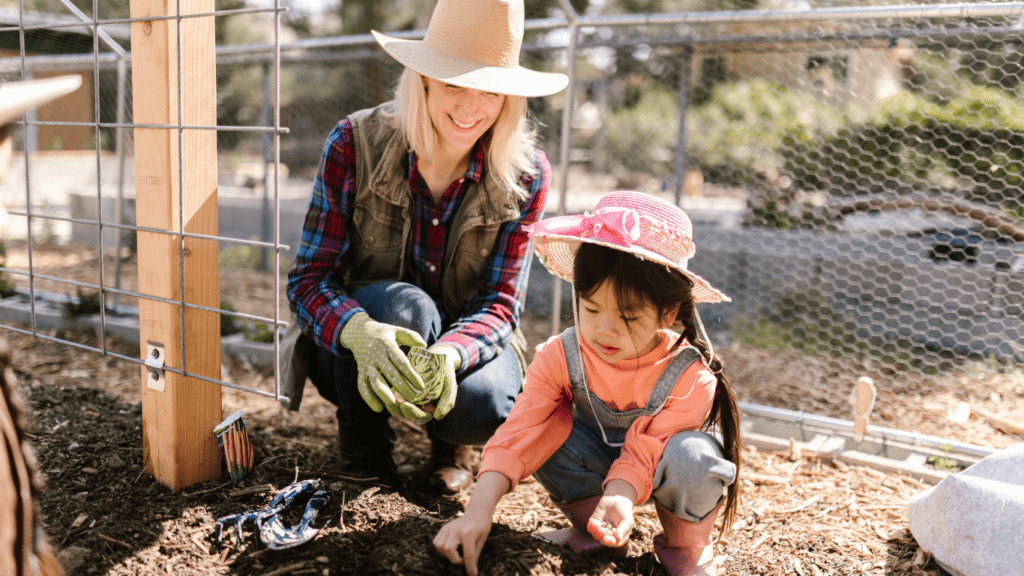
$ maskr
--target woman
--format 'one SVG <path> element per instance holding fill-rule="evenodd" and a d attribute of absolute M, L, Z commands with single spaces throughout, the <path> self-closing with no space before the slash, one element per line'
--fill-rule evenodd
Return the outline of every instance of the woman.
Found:
<path fill-rule="evenodd" d="M 423 41 L 401 40 L 372 32 L 386 52 L 405 66 L 393 101 L 351 115 L 336 126 L 325 145 L 294 267 L 289 274 L 288 294 L 299 328 L 317 344 L 308 359 L 309 376 L 323 397 L 337 405 L 342 466 L 349 472 L 397 487 L 388 414 L 425 424 L 433 446 L 428 466 L 432 485 L 450 494 L 468 487 L 472 480 L 466 445 L 484 444 L 507 416 L 523 383 L 525 339 L 518 325 L 530 264 L 529 239 L 523 228 L 537 221 L 543 212 L 551 171 L 545 155 L 537 149 L 526 119 L 526 97 L 558 93 L 568 82 L 564 75 L 530 71 L 518 65 L 524 18 L 523 0 L 439 0 Z M 412 366 L 402 348 L 424 348 L 438 355 L 434 367 Z"/>

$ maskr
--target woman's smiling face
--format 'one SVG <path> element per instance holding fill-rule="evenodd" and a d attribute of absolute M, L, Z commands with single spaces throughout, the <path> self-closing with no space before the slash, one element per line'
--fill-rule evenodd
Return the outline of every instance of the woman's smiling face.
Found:
<path fill-rule="evenodd" d="M 493 126 L 501 112 L 505 101 L 504 95 L 451 85 L 429 77 L 424 77 L 427 107 L 431 119 L 443 146 L 459 154 L 468 154 L 482 135 Z"/>

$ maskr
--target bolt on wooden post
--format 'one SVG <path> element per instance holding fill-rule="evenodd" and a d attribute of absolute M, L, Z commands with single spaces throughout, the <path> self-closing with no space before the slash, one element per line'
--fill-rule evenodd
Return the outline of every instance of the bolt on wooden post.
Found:
<path fill-rule="evenodd" d="M 217 151 L 215 130 L 185 129 L 179 134 L 178 126 L 216 126 L 215 35 L 212 15 L 192 18 L 138 21 L 131 24 L 132 52 L 133 123 L 137 125 L 175 125 L 171 128 L 134 128 L 137 226 L 171 232 L 170 234 L 138 231 L 139 290 L 142 295 L 214 308 L 219 307 L 218 242 L 186 237 L 182 246 L 180 232 L 217 236 Z M 218 313 L 186 308 L 181 322 L 181 305 L 141 297 L 139 303 L 141 358 L 152 356 L 151 346 L 162 347 L 163 367 L 185 371 L 186 376 L 164 369 L 162 382 L 154 386 L 149 366 L 142 366 L 143 440 L 146 467 L 159 482 L 175 490 L 220 477 L 222 463 L 213 430 L 221 418 L 221 387 L 190 375 L 220 379 L 221 355 Z M 130 0 L 131 18 L 176 16 L 177 0 Z M 214 0 L 180 0 L 181 15 L 213 12 Z M 179 25 L 181 29 L 179 66 Z"/>

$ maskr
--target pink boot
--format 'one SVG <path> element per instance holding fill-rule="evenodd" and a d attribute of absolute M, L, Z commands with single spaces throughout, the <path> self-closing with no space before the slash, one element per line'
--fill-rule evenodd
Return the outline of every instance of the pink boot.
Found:
<path fill-rule="evenodd" d="M 699 522 L 690 522 L 677 517 L 670 510 L 655 502 L 656 510 L 663 527 L 664 532 L 654 537 L 655 552 L 671 576 L 717 576 L 713 565 L 714 554 L 711 537 L 715 522 L 722 505 L 721 503 Z"/>
<path fill-rule="evenodd" d="M 566 547 L 578 554 L 586 556 L 619 557 L 625 557 L 628 551 L 628 542 L 621 547 L 615 548 L 605 546 L 591 536 L 586 528 L 588 522 L 602 496 L 594 496 L 563 504 L 556 503 L 556 505 L 566 516 L 570 521 L 573 527 L 540 534 L 541 537 L 558 545 Z"/>

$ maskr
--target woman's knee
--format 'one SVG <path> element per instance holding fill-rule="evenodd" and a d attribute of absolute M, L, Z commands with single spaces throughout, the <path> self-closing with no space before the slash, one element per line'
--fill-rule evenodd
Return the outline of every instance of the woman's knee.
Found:
<path fill-rule="evenodd" d="M 712 435 L 702 432 L 693 431 L 678 433 L 669 439 L 655 473 L 653 497 L 677 516 L 692 521 L 700 520 L 718 504 L 726 488 L 735 481 L 736 467 L 732 462 L 724 458 L 720 444 Z"/>
<path fill-rule="evenodd" d="M 372 318 L 379 322 L 407 328 L 421 334 L 428 342 L 440 336 L 441 321 L 437 306 L 429 295 L 419 287 L 405 282 L 380 282 L 363 287 L 351 295 Z"/>
<path fill-rule="evenodd" d="M 433 422 L 434 432 L 441 438 L 452 443 L 463 445 L 481 445 L 486 443 L 498 428 L 507 418 L 514 403 L 515 396 L 510 394 L 507 386 L 503 386 L 493 381 L 488 382 L 477 379 L 468 379 L 458 383 L 455 406 L 443 420 Z"/>
<path fill-rule="evenodd" d="M 474 440 L 461 442 L 451 441 L 462 444 L 484 444 L 507 418 L 522 387 L 522 379 L 514 351 L 507 347 L 503 352 L 486 364 L 475 368 L 461 375 L 458 383 L 455 407 L 443 421 L 437 423 L 453 436 L 457 435 Z"/>

